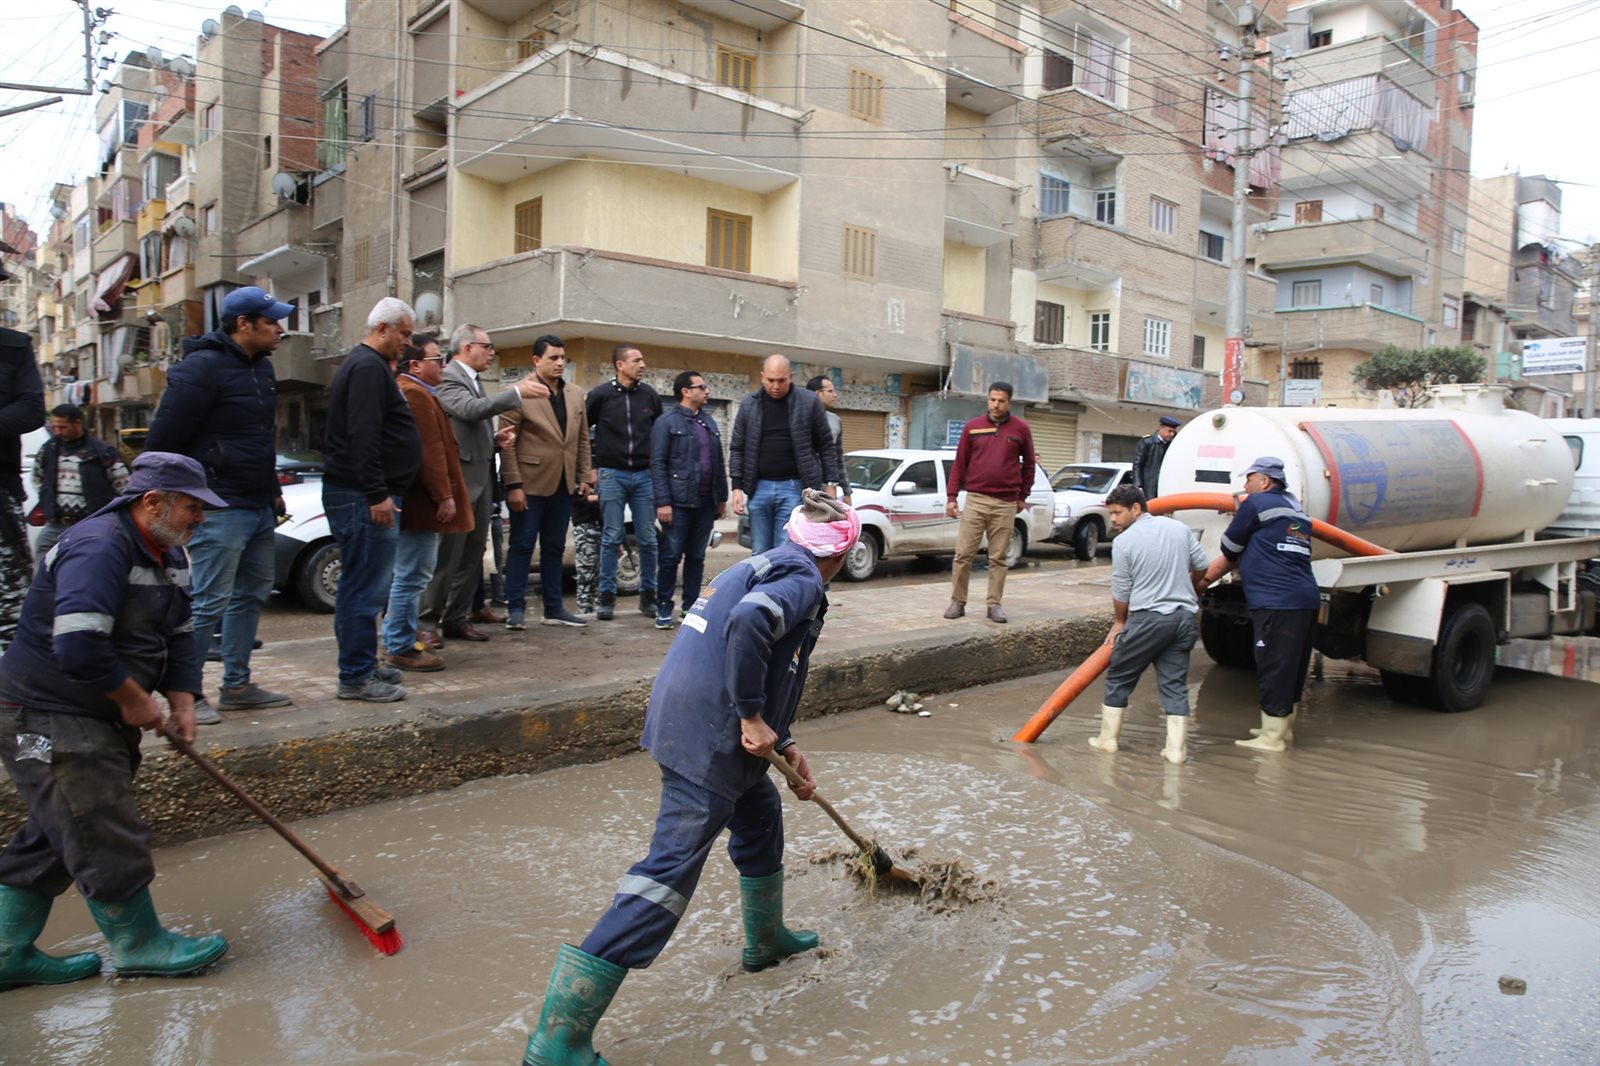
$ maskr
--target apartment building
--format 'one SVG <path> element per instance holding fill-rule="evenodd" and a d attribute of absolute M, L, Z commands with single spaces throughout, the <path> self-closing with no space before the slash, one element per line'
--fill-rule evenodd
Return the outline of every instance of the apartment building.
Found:
<path fill-rule="evenodd" d="M 1287 90 L 1280 210 L 1255 232 L 1254 259 L 1278 284 L 1273 323 L 1262 336 L 1257 374 L 1284 383 L 1274 401 L 1374 405 L 1377 397 L 1361 389 L 1350 374 L 1354 367 L 1384 346 L 1419 347 L 1455 343 L 1461 332 L 1469 208 L 1469 170 L 1477 27 L 1448 0 L 1312 0 L 1288 5 L 1285 31 L 1274 42 L 1293 57 Z"/>
<path fill-rule="evenodd" d="M 15 214 L 11 204 L 0 203 L 0 326 L 36 335 L 38 328 L 39 298 L 46 283 L 41 272 L 38 236 L 23 218 Z"/>
<path fill-rule="evenodd" d="M 1545 177 L 1509 174 L 1491 178 L 1472 178 L 1461 341 L 1472 344 L 1483 355 L 1496 381 L 1509 383 L 1518 406 L 1547 417 L 1563 417 L 1573 401 L 1574 375 L 1524 374 L 1520 355 L 1524 341 L 1582 336 L 1574 304 L 1586 269 L 1582 260 L 1563 251 L 1560 233 L 1562 193 L 1559 184 Z"/>

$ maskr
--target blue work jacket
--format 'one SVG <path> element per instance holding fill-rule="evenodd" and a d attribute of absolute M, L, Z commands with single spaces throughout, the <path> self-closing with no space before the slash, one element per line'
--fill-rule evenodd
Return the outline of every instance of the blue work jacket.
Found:
<path fill-rule="evenodd" d="M 1280 610 L 1319 609 L 1320 592 L 1311 567 L 1312 545 L 1312 522 L 1295 499 L 1282 492 L 1252 493 L 1241 502 L 1220 543 L 1225 557 L 1238 562 L 1248 608 Z"/>
<path fill-rule="evenodd" d="M 735 564 L 718 576 L 686 613 L 654 683 L 641 743 L 660 764 L 723 798 L 736 799 L 764 776 L 769 763 L 746 752 L 741 745 L 740 719 L 760 714 L 782 742 L 787 741 L 827 606 L 824 585 L 816 560 L 804 548 L 790 542 Z"/>

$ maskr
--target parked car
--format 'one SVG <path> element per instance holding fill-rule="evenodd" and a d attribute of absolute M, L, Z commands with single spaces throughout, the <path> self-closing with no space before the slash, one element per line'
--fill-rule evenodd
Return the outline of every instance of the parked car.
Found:
<path fill-rule="evenodd" d="M 883 449 L 847 453 L 845 459 L 853 503 L 863 522 L 862 537 L 847 557 L 840 574 L 848 580 L 861 581 L 871 577 L 882 557 L 911 555 L 930 556 L 955 552 L 960 520 L 945 517 L 946 483 L 955 458 L 954 450 Z M 1054 500 L 1045 471 L 1036 465 L 1034 483 L 1025 511 L 1018 512 L 1008 555 L 1008 566 L 1018 566 L 1030 542 L 1047 540 L 1051 534 Z M 748 515 L 739 518 L 739 543 L 750 548 Z M 964 506 L 966 493 L 958 494 L 958 505 Z"/>
<path fill-rule="evenodd" d="M 321 477 L 325 461 L 323 453 L 312 451 L 300 451 L 298 452 L 278 453 L 276 457 L 276 470 L 279 483 L 284 485 L 297 483 L 309 477 Z"/>
<path fill-rule="evenodd" d="M 340 572 L 339 549 L 332 536 L 322 504 L 322 486 L 320 478 L 301 479 L 281 486 L 288 518 L 277 526 L 275 544 L 275 587 L 281 590 L 294 590 L 306 606 L 324 613 L 333 612 Z"/>
<path fill-rule="evenodd" d="M 1101 543 L 1109 539 L 1112 529 L 1105 498 L 1113 489 L 1132 482 L 1132 467 L 1130 463 L 1107 462 L 1064 465 L 1050 479 L 1054 495 L 1054 515 L 1050 542 L 1072 545 L 1079 560 L 1089 561 L 1094 559 Z"/>

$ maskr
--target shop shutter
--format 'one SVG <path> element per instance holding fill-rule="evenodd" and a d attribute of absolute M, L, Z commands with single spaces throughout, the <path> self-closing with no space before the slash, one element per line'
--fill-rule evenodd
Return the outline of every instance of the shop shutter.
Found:
<path fill-rule="evenodd" d="M 841 421 L 843 451 L 847 453 L 856 450 L 877 450 L 886 447 L 887 414 L 880 412 L 837 410 Z"/>
<path fill-rule="evenodd" d="M 1023 414 L 1032 431 L 1040 465 L 1051 475 L 1062 466 L 1076 461 L 1077 415 L 1040 411 L 1029 411 Z"/>

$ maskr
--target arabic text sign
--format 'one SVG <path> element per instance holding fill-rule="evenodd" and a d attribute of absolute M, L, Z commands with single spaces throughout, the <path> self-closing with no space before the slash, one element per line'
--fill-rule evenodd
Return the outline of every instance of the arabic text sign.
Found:
<path fill-rule="evenodd" d="M 1580 373 L 1585 372 L 1586 339 L 1582 337 L 1532 339 L 1523 341 L 1522 372 L 1524 377 L 1546 375 Z"/>

